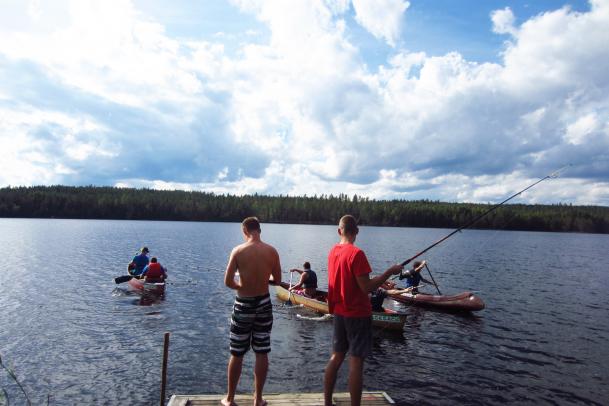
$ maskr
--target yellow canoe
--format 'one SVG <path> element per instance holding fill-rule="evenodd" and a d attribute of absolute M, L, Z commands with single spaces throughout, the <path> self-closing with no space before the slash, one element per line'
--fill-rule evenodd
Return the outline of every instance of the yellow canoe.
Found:
<path fill-rule="evenodd" d="M 280 285 L 275 284 L 276 296 L 283 301 L 288 301 L 288 296 L 292 303 L 301 305 L 322 314 L 329 314 L 328 304 L 325 300 L 327 293 L 324 291 L 317 290 L 317 294 L 315 298 L 308 297 L 296 292 L 289 293 L 289 285 L 283 281 Z M 372 325 L 383 329 L 397 330 L 402 331 L 406 320 L 406 314 L 397 312 L 386 308 L 384 312 L 373 312 L 372 317 Z"/>

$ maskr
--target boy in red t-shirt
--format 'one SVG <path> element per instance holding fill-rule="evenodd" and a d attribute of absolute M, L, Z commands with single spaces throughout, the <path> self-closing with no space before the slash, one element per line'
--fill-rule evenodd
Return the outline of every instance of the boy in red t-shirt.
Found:
<path fill-rule="evenodd" d="M 374 291 L 384 283 L 390 276 L 399 274 L 404 266 L 397 264 L 386 270 L 383 274 L 370 279 L 369 275 L 372 271 L 364 252 L 353 244 L 359 231 L 355 218 L 350 215 L 345 215 L 340 219 L 338 231 L 340 242 L 333 247 L 328 256 L 328 302 L 330 314 L 334 314 L 333 352 L 326 367 L 324 379 L 324 397 L 326 406 L 332 405 L 332 396 L 338 371 L 344 360 L 347 350 L 350 350 L 349 373 L 349 388 L 352 405 L 360 405 L 363 382 L 363 370 L 364 360 L 371 350 L 372 344 L 372 311 L 368 293 Z"/>

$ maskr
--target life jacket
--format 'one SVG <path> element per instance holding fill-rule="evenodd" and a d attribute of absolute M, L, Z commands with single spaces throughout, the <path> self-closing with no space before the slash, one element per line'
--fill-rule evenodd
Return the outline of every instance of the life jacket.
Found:
<path fill-rule="evenodd" d="M 303 272 L 307 273 L 308 277 L 307 278 L 304 282 L 302 286 L 306 289 L 309 288 L 317 288 L 317 276 L 315 272 L 311 270 L 306 270 Z"/>
<path fill-rule="evenodd" d="M 146 277 L 150 279 L 161 279 L 163 276 L 163 270 L 160 263 L 156 262 L 157 263 L 151 263 L 148 265 L 148 269 L 146 273 Z"/>

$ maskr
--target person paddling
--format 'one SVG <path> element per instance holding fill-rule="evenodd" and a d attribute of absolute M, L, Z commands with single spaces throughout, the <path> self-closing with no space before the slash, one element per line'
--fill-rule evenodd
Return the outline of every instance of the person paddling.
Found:
<path fill-rule="evenodd" d="M 382 287 L 378 287 L 375 291 L 371 292 L 370 297 L 370 301 L 373 312 L 385 312 L 384 304 L 384 300 L 387 296 L 387 290 Z"/>
<path fill-rule="evenodd" d="M 141 274 L 141 276 L 145 278 L 145 282 L 150 283 L 155 283 L 164 282 L 167 277 L 167 272 L 165 268 L 159 263 L 156 257 L 152 257 L 149 264 L 145 267 Z"/>
<path fill-rule="evenodd" d="M 290 272 L 298 272 L 301 276 L 299 282 L 289 290 L 294 291 L 300 289 L 304 289 L 304 294 L 309 297 L 313 298 L 316 296 L 317 286 L 317 277 L 316 273 L 312 270 L 309 262 L 308 261 L 303 264 L 304 270 L 296 269 L 291 269 Z"/>
<path fill-rule="evenodd" d="M 403 275 L 404 279 L 406 279 L 406 284 L 405 289 L 408 289 L 413 295 L 418 293 L 418 287 L 421 282 L 432 284 L 432 283 L 421 276 L 420 272 L 426 266 L 426 261 L 417 261 L 413 263 L 413 268 L 404 272 Z"/>
<path fill-rule="evenodd" d="M 128 270 L 131 275 L 138 277 L 141 275 L 145 268 L 149 263 L 148 252 L 149 254 L 149 250 L 146 246 L 140 249 L 140 253 L 134 256 L 128 267 Z"/>

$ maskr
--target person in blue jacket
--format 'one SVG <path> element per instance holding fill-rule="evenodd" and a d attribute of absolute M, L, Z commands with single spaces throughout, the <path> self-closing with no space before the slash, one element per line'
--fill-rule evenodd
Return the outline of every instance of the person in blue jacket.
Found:
<path fill-rule="evenodd" d="M 128 269 L 131 275 L 136 276 L 140 276 L 143 272 L 145 267 L 149 264 L 149 260 L 148 256 L 149 250 L 147 247 L 143 247 L 140 251 L 141 252 L 134 257 L 129 265 Z"/>

